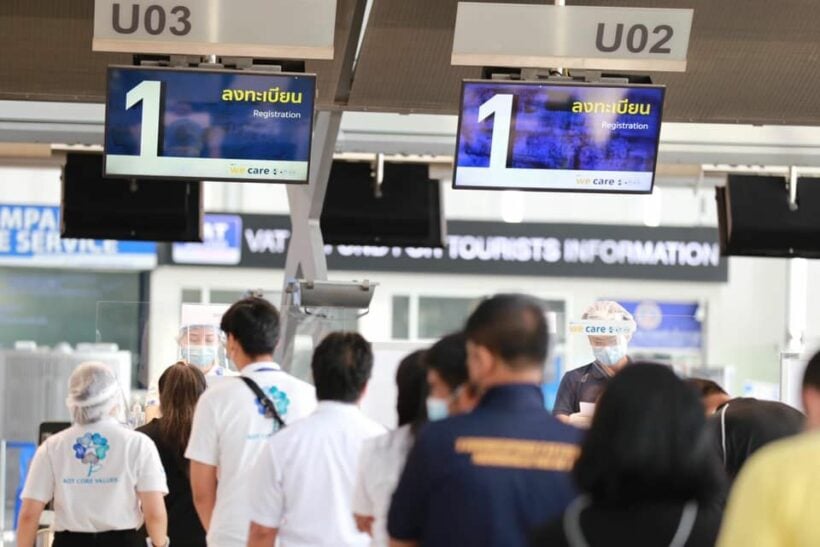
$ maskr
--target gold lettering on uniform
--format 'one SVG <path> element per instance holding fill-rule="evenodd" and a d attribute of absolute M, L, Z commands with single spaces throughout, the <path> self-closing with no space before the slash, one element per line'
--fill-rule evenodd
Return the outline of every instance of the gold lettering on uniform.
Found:
<path fill-rule="evenodd" d="M 455 448 L 456 452 L 462 454 L 469 454 L 474 465 L 484 467 L 497 467 L 564 472 L 571 470 L 580 453 L 579 447 L 571 444 L 556 442 L 474 437 L 461 437 L 456 439 Z"/>

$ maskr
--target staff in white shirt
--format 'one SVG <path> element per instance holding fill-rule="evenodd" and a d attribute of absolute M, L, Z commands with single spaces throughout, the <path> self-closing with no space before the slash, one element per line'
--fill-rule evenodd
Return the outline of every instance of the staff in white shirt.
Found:
<path fill-rule="evenodd" d="M 100 363 L 86 363 L 78 367 L 70 377 L 67 403 L 73 419 L 73 426 L 47 439 L 38 449 L 30 469 L 22 495 L 23 504 L 19 521 L 17 546 L 33 547 L 41 513 L 48 502 L 53 499 L 55 508 L 54 528 L 56 532 L 53 547 L 136 547 L 145 545 L 145 540 L 137 530 L 145 523 L 153 546 L 167 547 L 167 518 L 163 497 L 168 492 L 165 474 L 155 445 L 147 436 L 124 427 L 113 417 L 122 410 L 123 396 L 116 379 L 108 367 Z"/>
<path fill-rule="evenodd" d="M 251 483 L 249 470 L 268 440 L 281 426 L 242 378 L 227 378 L 206 390 L 197 404 L 189 443 L 185 455 L 191 462 L 190 468 L 192 491 L 197 512 L 207 533 L 208 544 L 215 547 L 245 547 L 248 537 Z M 223 315 L 220 328 L 225 332 L 228 356 L 240 370 L 242 376 L 255 382 L 274 405 L 278 415 L 287 424 L 311 413 L 316 408 L 316 394 L 312 386 L 284 372 L 273 361 L 272 355 L 279 336 L 279 315 L 275 307 L 262 298 L 250 297 L 237 302 Z"/>
<path fill-rule="evenodd" d="M 354 333 L 333 333 L 323 340 L 315 350 L 311 365 L 319 403 L 317 410 L 311 416 L 288 427 L 269 441 L 253 469 L 250 512 L 252 522 L 248 547 L 272 547 L 278 538 L 280 547 L 364 547 L 370 544 L 370 536 L 357 530 L 352 514 L 351 502 L 359 453 L 363 441 L 386 432 L 384 427 L 366 417 L 357 406 L 372 372 L 373 358 L 371 346 L 361 335 Z"/>

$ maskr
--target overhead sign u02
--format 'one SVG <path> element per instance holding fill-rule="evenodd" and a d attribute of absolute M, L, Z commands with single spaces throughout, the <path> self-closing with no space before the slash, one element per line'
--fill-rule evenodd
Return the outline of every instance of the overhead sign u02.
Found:
<path fill-rule="evenodd" d="M 685 71 L 693 14 L 692 9 L 676 9 L 535 5 L 477 2 L 459 2 L 452 55 L 452 64 L 456 65 L 592 69 L 607 70 Z"/>

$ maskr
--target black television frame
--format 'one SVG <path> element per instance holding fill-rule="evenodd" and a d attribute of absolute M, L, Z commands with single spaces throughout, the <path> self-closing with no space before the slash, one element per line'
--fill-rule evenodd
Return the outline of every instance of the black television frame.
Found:
<path fill-rule="evenodd" d="M 441 180 L 430 178 L 426 180 L 415 184 L 428 184 L 433 187 L 424 190 L 436 196 L 437 216 L 436 226 L 435 241 L 433 239 L 423 242 L 413 239 L 394 238 L 387 241 L 372 239 L 361 238 L 354 240 L 332 237 L 322 225 L 323 241 L 329 245 L 372 246 L 411 248 L 445 248 L 447 244 L 447 224 L 444 205 L 444 188 Z M 354 161 L 334 160 L 344 163 L 365 163 Z M 320 225 L 326 210 L 323 206 L 323 211 L 320 217 Z M 431 214 L 428 220 L 433 220 Z M 332 185 L 332 180 L 327 183 Z"/>
<path fill-rule="evenodd" d="M 202 242 L 204 238 L 204 190 L 202 181 L 193 179 L 143 178 L 127 177 L 129 178 L 112 177 L 119 183 L 135 182 L 139 184 L 163 185 L 163 181 L 168 181 L 177 184 L 185 184 L 196 189 L 197 208 L 198 220 L 196 234 L 191 233 L 195 239 L 187 239 L 147 238 L 124 234 L 119 234 L 108 237 L 103 237 L 98 234 L 87 233 L 66 230 L 66 174 L 64 165 L 61 172 L 60 221 L 60 231 L 61 239 L 103 239 L 124 241 L 172 242 Z M 69 155 L 100 156 L 100 153 L 79 151 L 80 152 L 69 152 L 66 156 L 67 163 Z M 99 179 L 111 178 L 101 174 Z M 101 159 L 104 163 L 104 155 Z"/>
<path fill-rule="evenodd" d="M 666 95 L 666 86 L 657 84 L 629 84 L 598 82 L 563 81 L 541 80 L 507 80 L 465 79 L 461 82 L 455 150 L 453 156 L 452 189 L 457 190 L 518 191 L 531 192 L 570 193 L 595 195 L 602 194 L 633 195 L 649 195 L 653 193 L 655 184 L 664 106 Z M 465 84 L 478 83 L 505 85 L 520 85 L 579 87 L 622 88 L 652 88 L 661 90 L 662 95 L 660 119 L 661 119 L 655 139 L 655 160 L 652 172 L 652 183 L 648 191 L 628 191 L 607 189 L 595 190 L 567 189 L 541 188 L 506 186 L 479 186 L 457 185 L 456 180 L 458 169 L 458 155 L 461 139 L 464 104 Z M 544 172 L 549 173 L 550 169 Z"/>
<path fill-rule="evenodd" d="M 105 114 L 103 142 L 103 177 L 110 178 L 172 180 L 182 180 L 195 181 L 208 180 L 221 182 L 238 183 L 246 182 L 251 183 L 309 185 L 310 177 L 313 142 L 313 130 L 315 122 L 316 102 L 318 95 L 316 74 L 310 73 L 272 72 L 249 70 L 177 67 L 134 66 L 128 65 L 109 65 L 106 70 Z M 112 70 L 124 70 L 145 70 L 174 72 L 211 73 L 248 75 L 255 76 L 283 76 L 309 79 L 313 81 L 314 101 L 310 116 L 311 135 L 308 147 L 308 164 L 306 180 L 297 180 L 279 179 L 275 180 L 267 179 L 216 177 L 197 177 L 171 176 L 108 174 L 107 169 L 107 154 L 106 146 L 109 126 L 108 122 L 109 88 Z"/>

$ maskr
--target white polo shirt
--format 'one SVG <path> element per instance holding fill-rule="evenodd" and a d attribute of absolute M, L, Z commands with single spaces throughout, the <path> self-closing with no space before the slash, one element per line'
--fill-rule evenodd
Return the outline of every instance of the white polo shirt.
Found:
<path fill-rule="evenodd" d="M 207 537 L 209 545 L 216 547 L 246 547 L 250 521 L 250 470 L 268 440 L 278 429 L 274 420 L 265 417 L 264 410 L 246 384 L 238 378 L 225 377 L 203 393 L 196 407 L 189 444 L 185 455 L 188 459 L 219 468 L 216 504 Z M 289 424 L 310 414 L 316 407 L 315 390 L 313 386 L 286 373 L 276 364 L 269 362 L 249 364 L 240 373 L 253 379 L 270 396 L 284 421 Z"/>
<path fill-rule="evenodd" d="M 410 425 L 406 425 L 389 433 L 365 441 L 359 458 L 358 471 L 352 506 L 352 512 L 357 515 L 374 517 L 372 529 L 373 533 L 372 547 L 389 547 L 389 535 L 387 531 L 387 517 L 392 497 L 398 483 L 414 439 Z"/>
<path fill-rule="evenodd" d="M 329 401 L 320 401 L 316 412 L 309 417 L 285 429 L 270 440 L 254 468 L 252 475 L 252 502 L 250 506 L 250 519 L 267 528 L 279 528 L 280 547 L 344 547 L 369 546 L 370 538 L 367 534 L 358 532 L 353 516 L 352 501 L 358 459 L 362 444 L 365 440 L 385 433 L 385 428 L 365 416 L 356 405 Z"/>
<path fill-rule="evenodd" d="M 155 492 L 168 493 L 165 474 L 156 446 L 150 438 L 143 434 L 128 429 L 111 418 L 88 425 L 75 425 L 48 438 L 38 449 L 32 462 L 21 497 L 47 503 L 54 498 L 55 516 L 54 531 L 95 532 L 138 529 L 144 523 L 137 492 Z"/>

